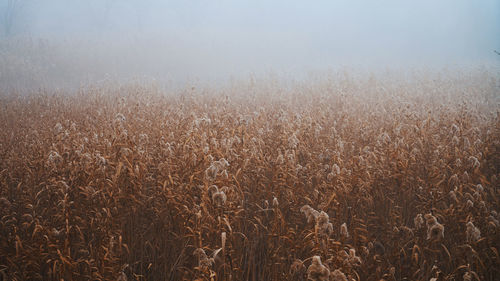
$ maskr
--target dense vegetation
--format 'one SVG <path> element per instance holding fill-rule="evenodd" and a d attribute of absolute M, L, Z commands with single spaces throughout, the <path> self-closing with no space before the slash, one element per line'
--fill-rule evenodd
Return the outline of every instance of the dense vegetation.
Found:
<path fill-rule="evenodd" d="M 416 72 L 410 79 L 384 77 L 357 77 L 348 74 L 286 85 L 273 81 L 253 81 L 224 88 L 191 89 L 175 93 L 165 93 L 155 88 L 138 86 L 89 88 L 75 94 L 41 92 L 27 96 L 2 95 L 0 105 L 0 274 L 4 280 L 304 280 L 492 280 L 500 276 L 499 180 L 500 146 L 499 82 L 497 74 L 475 73 L 431 75 Z"/>

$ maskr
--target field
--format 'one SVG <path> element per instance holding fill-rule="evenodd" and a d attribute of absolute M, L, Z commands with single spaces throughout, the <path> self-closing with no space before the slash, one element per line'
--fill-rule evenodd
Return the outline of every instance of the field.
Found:
<path fill-rule="evenodd" d="M 388 75 L 366 76 L 343 72 L 325 77 L 287 83 L 271 80 L 252 80 L 221 87 L 190 87 L 173 93 L 142 85 L 88 87 L 72 94 L 47 90 L 28 95 L 1 95 L 0 102 L 0 275 L 3 280 L 386 280 L 497 280 L 500 275 L 500 166 L 500 83 L 498 72 L 475 70 L 468 72 L 430 73 L 417 71 L 406 78 Z"/>

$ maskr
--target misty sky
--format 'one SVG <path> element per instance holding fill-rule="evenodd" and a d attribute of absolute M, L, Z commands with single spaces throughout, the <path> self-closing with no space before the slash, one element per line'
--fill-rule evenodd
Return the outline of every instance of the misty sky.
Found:
<path fill-rule="evenodd" d="M 122 68 L 130 62 L 129 68 L 152 75 L 162 74 L 214 78 L 231 75 L 267 71 L 281 71 L 293 73 L 327 69 L 343 66 L 365 67 L 410 66 L 443 66 L 480 63 L 492 63 L 498 65 L 500 58 L 493 50 L 500 50 L 500 0 L 471 1 L 455 0 L 439 1 L 435 0 L 403 1 L 300 1 L 254 0 L 250 1 L 220 0 L 145 1 L 119 0 L 71 0 L 25 0 L 25 4 L 17 12 L 17 18 L 14 23 L 17 35 L 30 36 L 34 38 L 48 38 L 50 42 L 63 42 L 75 48 L 73 56 L 84 56 L 87 49 L 91 57 L 107 58 Z M 5 7 L 6 0 L 0 0 Z M 77 49 L 88 44 L 83 50 Z"/>

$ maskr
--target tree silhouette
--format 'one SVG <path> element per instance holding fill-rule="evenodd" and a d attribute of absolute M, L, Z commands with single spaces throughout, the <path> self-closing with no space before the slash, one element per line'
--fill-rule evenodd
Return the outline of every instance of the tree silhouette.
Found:
<path fill-rule="evenodd" d="M 5 36 L 9 36 L 12 35 L 16 20 L 26 1 L 24 0 L 7 0 L 3 16 L 3 26 Z"/>

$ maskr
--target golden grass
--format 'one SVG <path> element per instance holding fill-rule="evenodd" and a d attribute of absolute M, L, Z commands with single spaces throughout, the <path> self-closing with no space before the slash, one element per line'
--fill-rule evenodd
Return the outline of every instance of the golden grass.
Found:
<path fill-rule="evenodd" d="M 367 79 L 346 76 L 283 87 L 271 81 L 237 85 L 224 89 L 190 89 L 174 95 L 164 95 L 155 89 L 136 86 L 85 90 L 73 96 L 45 93 L 28 96 L 5 96 L 1 98 L 0 123 L 0 273 L 4 280 L 304 280 L 428 280 L 494 280 L 500 276 L 499 194 L 500 132 L 498 76 L 482 73 L 478 75 L 415 77 L 409 81 L 385 78 Z"/>

